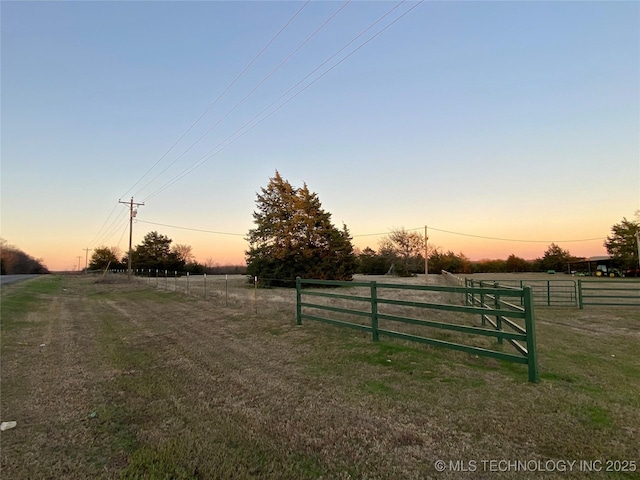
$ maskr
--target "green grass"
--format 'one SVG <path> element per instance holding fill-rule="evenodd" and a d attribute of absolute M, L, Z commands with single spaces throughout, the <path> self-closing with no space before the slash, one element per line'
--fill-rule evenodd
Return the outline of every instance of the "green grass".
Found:
<path fill-rule="evenodd" d="M 60 291 L 62 283 L 62 276 L 54 275 L 48 275 L 24 281 L 10 287 L 3 287 L 2 301 L 0 303 L 0 329 L 4 331 L 22 326 L 30 326 L 29 322 L 23 321 L 28 313 L 35 310 L 44 304 L 47 296 Z"/>

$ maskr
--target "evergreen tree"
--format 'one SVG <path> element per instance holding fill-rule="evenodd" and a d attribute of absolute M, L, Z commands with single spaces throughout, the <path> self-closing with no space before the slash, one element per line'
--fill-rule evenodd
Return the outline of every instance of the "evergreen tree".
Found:
<path fill-rule="evenodd" d="M 121 268 L 122 264 L 118 260 L 119 253 L 117 247 L 107 247 L 103 246 L 95 249 L 91 257 L 88 268 L 91 270 L 116 269 Z"/>
<path fill-rule="evenodd" d="M 613 225 L 611 235 L 607 237 L 604 245 L 616 264 L 622 269 L 634 270 L 639 267 L 638 256 L 638 243 L 640 239 L 638 235 L 640 231 L 640 210 L 636 212 L 636 221 L 629 220 L 625 218 L 618 224 Z"/>
<path fill-rule="evenodd" d="M 389 270 L 390 264 L 388 260 L 384 256 L 379 254 L 370 247 L 366 247 L 357 257 L 358 263 L 358 273 L 372 275 L 383 275 Z"/>
<path fill-rule="evenodd" d="M 545 252 L 543 257 L 537 260 L 542 271 L 547 271 L 554 270 L 558 272 L 562 272 L 566 270 L 569 262 L 575 258 L 571 255 L 569 251 L 563 249 L 555 243 L 552 243 Z"/>
<path fill-rule="evenodd" d="M 355 257 L 348 230 L 345 225 L 341 231 L 331 223 L 331 214 L 324 210 L 316 193 L 310 191 L 305 183 L 302 188 L 295 188 L 276 171 L 266 188 L 262 188 L 256 199 L 257 210 L 253 214 L 256 227 L 250 230 L 247 237 L 249 249 L 246 253 L 248 275 L 256 276 L 267 284 L 292 286 L 296 277 L 323 279 L 351 280 L 355 267 Z"/>
<path fill-rule="evenodd" d="M 171 239 L 155 231 L 146 234 L 141 244 L 136 246 L 132 256 L 132 262 L 133 268 L 141 268 L 157 270 L 183 271 L 185 262 L 179 258 L 177 254 L 171 250 Z M 127 263 L 126 256 L 122 263 Z"/>

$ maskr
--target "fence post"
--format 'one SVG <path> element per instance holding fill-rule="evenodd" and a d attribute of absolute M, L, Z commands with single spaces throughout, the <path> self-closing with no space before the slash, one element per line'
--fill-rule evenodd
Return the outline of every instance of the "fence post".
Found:
<path fill-rule="evenodd" d="M 178 292 L 177 291 L 177 271 L 174 271 L 174 291 Z"/>
<path fill-rule="evenodd" d="M 206 301 L 207 297 L 207 284 L 206 279 L 207 277 L 205 272 L 204 274 L 204 298 Z"/>
<path fill-rule="evenodd" d="M 494 306 L 496 310 L 500 310 L 500 297 L 496 290 L 494 294 Z M 503 331 L 502 326 L 502 318 L 500 314 L 496 315 L 496 326 L 497 330 L 501 332 Z M 503 343 L 503 339 L 502 337 L 498 337 L 498 344 L 502 344 Z M 498 282 L 494 282 L 494 288 L 498 290 L 499 286 Z"/>
<path fill-rule="evenodd" d="M 578 299 L 579 309 L 583 309 L 584 308 L 583 299 L 582 280 L 579 279 L 577 283 L 578 283 L 577 290 L 578 288 Z"/>
<path fill-rule="evenodd" d="M 254 276 L 254 297 L 255 313 L 257 316 L 258 312 L 257 295 L 257 291 L 258 277 L 256 276 Z"/>
<path fill-rule="evenodd" d="M 188 271 L 186 274 L 186 283 L 187 283 L 186 287 L 187 295 L 191 294 L 190 293 L 190 284 L 189 279 L 190 275 Z"/>
<path fill-rule="evenodd" d="M 481 291 L 480 295 L 479 293 L 480 299 L 480 306 L 482 309 L 485 305 L 485 299 L 484 292 Z M 481 312 L 481 321 L 482 319 L 481 325 L 484 326 L 486 325 L 485 315 Z M 481 289 L 484 288 L 484 284 L 482 280 L 479 281 L 479 286 Z"/>
<path fill-rule="evenodd" d="M 225 307 L 228 307 L 228 274 L 225 274 Z"/>
<path fill-rule="evenodd" d="M 525 314 L 525 322 L 526 334 L 528 367 L 529 381 L 535 383 L 539 381 L 538 374 L 536 340 L 533 298 L 532 287 L 528 286 L 523 287 L 523 291 Z"/>
<path fill-rule="evenodd" d="M 165 269 L 165 288 L 168 292 L 168 270 Z"/>
<path fill-rule="evenodd" d="M 301 279 L 298 275 L 298 277 L 296 277 L 296 321 L 297 325 L 302 325 L 302 317 L 301 294 Z"/>
<path fill-rule="evenodd" d="M 550 280 L 547 280 L 547 306 L 551 306 L 551 285 Z"/>
<path fill-rule="evenodd" d="M 372 338 L 375 343 L 379 340 L 378 327 L 378 316 L 377 293 L 377 286 L 375 281 L 370 282 L 371 294 L 371 314 L 372 334 Z"/>

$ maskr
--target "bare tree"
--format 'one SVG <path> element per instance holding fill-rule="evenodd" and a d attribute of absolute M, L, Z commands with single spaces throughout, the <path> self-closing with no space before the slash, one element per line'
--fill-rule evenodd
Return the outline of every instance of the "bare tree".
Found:
<path fill-rule="evenodd" d="M 194 262 L 195 258 L 192 252 L 192 247 L 188 245 L 184 244 L 175 244 L 172 248 L 172 252 L 182 261 L 186 264 L 190 264 Z"/>
<path fill-rule="evenodd" d="M 395 228 L 384 238 L 380 242 L 379 248 L 380 254 L 388 258 L 394 263 L 396 273 L 402 276 L 408 276 L 420 269 L 424 262 L 423 254 L 425 243 L 424 237 L 421 233 L 413 231 L 408 231 L 402 228 Z"/>

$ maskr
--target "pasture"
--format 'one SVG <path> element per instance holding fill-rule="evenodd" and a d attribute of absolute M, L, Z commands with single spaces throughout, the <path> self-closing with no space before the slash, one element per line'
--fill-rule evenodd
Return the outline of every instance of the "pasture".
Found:
<path fill-rule="evenodd" d="M 1 347 L 1 421 L 17 421 L 17 427 L 0 433 L 2 476 L 14 479 L 46 478 L 193 479 L 220 478 L 308 479 L 549 478 L 640 478 L 640 309 L 636 307 L 535 307 L 540 383 L 527 382 L 526 366 L 439 348 L 384 339 L 374 344 L 368 334 L 310 321 L 296 326 L 294 289 L 255 289 L 241 277 L 208 277 L 207 294 L 192 278 L 188 296 L 176 279 L 137 279 L 132 285 L 115 276 L 100 284 L 91 276 L 48 276 L 2 288 Z"/>

